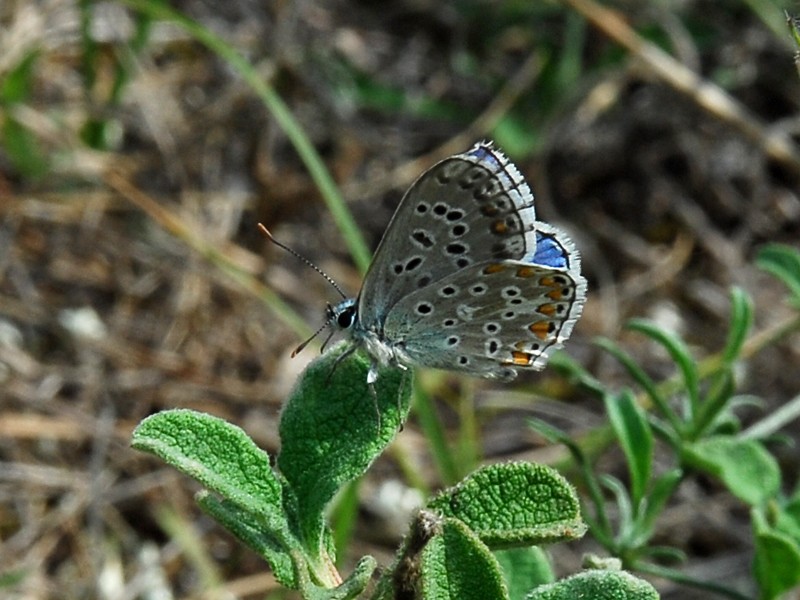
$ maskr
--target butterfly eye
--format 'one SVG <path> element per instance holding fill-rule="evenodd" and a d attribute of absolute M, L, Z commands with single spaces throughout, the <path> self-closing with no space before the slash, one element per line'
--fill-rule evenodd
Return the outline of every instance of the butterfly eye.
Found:
<path fill-rule="evenodd" d="M 343 329 L 347 329 L 351 327 L 355 319 L 355 306 L 351 306 L 346 308 L 336 316 L 336 322 L 337 326 Z"/>

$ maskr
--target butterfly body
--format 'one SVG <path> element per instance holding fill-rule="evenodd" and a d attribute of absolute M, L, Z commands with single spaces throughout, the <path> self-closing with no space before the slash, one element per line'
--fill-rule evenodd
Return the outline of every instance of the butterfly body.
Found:
<path fill-rule="evenodd" d="M 348 331 L 356 347 L 363 346 L 374 362 L 368 378 L 372 384 L 377 376 L 377 365 L 420 366 L 459 371 L 486 378 L 512 380 L 520 368 L 543 369 L 551 352 L 564 343 L 580 315 L 586 294 L 586 281 L 580 273 L 580 259 L 575 245 L 559 230 L 537 220 L 529 187 L 511 161 L 489 143 L 481 142 L 466 152 L 441 161 L 422 174 L 403 197 L 380 243 L 358 298 L 345 300 L 329 310 L 329 324 Z"/>

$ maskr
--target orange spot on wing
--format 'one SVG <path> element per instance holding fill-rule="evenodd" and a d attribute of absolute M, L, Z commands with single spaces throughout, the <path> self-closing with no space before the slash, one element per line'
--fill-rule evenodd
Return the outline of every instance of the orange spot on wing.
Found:
<path fill-rule="evenodd" d="M 541 278 L 540 277 L 539 284 L 546 287 L 553 287 L 557 284 L 556 283 L 555 279 L 551 276 L 545 276 Z"/>
<path fill-rule="evenodd" d="M 544 321 L 539 321 L 532 324 L 527 328 L 540 339 L 545 340 L 550 332 L 551 328 L 551 323 Z"/>
<path fill-rule="evenodd" d="M 533 355 L 526 352 L 516 351 L 512 351 L 511 356 L 512 354 L 511 364 L 518 366 L 528 366 L 532 363 L 533 359 Z"/>
<path fill-rule="evenodd" d="M 489 265 L 483 269 L 483 274 L 488 275 L 498 273 L 504 271 L 506 267 L 501 264 L 496 263 Z"/>
<path fill-rule="evenodd" d="M 556 313 L 557 309 L 556 305 L 552 304 L 544 304 L 537 308 L 538 312 L 545 315 L 550 316 L 554 315 Z"/>
<path fill-rule="evenodd" d="M 519 267 L 516 272 L 516 276 L 522 278 L 526 278 L 531 277 L 537 274 L 537 270 L 533 267 Z"/>
<path fill-rule="evenodd" d="M 563 289 L 559 288 L 547 293 L 546 296 L 552 300 L 557 301 L 564 299 Z"/>
<path fill-rule="evenodd" d="M 492 223 L 491 228 L 492 232 L 496 234 L 505 234 L 508 230 L 506 223 L 501 220 L 497 220 Z"/>

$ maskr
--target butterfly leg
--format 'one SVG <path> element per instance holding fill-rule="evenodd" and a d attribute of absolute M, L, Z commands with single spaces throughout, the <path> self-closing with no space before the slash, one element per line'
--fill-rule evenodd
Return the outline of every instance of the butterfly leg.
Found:
<path fill-rule="evenodd" d="M 413 374 L 409 370 L 408 376 L 404 376 L 401 382 L 401 386 L 398 393 L 397 400 L 397 405 L 398 417 L 400 420 L 399 430 L 401 433 L 404 429 L 404 422 L 402 419 L 403 410 L 402 405 L 402 398 L 404 398 L 406 393 L 406 386 L 413 386 Z M 404 370 L 408 371 L 408 368 L 403 367 Z M 410 393 L 414 393 L 412 389 Z M 411 400 L 409 397 L 409 403 Z"/>
<path fill-rule="evenodd" d="M 396 347 L 393 351 L 391 362 L 392 366 L 396 367 L 403 371 L 408 371 L 409 367 L 402 363 L 398 356 Z M 397 409 L 398 419 L 402 414 L 402 410 L 401 401 L 404 395 L 404 389 L 406 378 L 404 376 L 402 386 L 398 392 L 397 399 Z M 401 419 L 399 427 L 399 431 L 403 431 L 404 425 Z"/>
<path fill-rule="evenodd" d="M 377 433 L 380 434 L 381 428 L 381 416 L 375 384 L 377 380 L 377 365 L 374 361 L 370 367 L 367 377 L 367 382 L 373 402 L 377 420 Z"/>
<path fill-rule="evenodd" d="M 344 360 L 352 354 L 357 350 L 357 346 L 354 344 L 348 348 L 341 354 L 336 358 L 331 369 L 326 378 L 326 384 L 328 384 L 339 365 Z"/>
<path fill-rule="evenodd" d="M 375 385 L 378 378 L 378 370 L 379 364 L 377 361 L 373 361 L 368 372 L 367 381 L 375 406 L 378 422 L 378 431 L 380 431 L 381 418 L 380 409 L 378 403 Z M 402 414 L 402 408 L 401 401 L 404 395 L 404 391 L 403 387 L 407 384 L 405 376 L 397 396 L 397 414 L 399 419 Z M 409 367 L 392 358 L 391 365 L 403 371 L 407 371 Z M 403 431 L 404 425 L 401 420 L 398 431 Z"/>

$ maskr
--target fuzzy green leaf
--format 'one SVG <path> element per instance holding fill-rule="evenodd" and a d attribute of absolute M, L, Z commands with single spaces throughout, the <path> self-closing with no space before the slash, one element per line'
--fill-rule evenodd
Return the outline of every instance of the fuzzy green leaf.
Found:
<path fill-rule="evenodd" d="M 624 571 L 589 570 L 551 584 L 539 587 L 527 595 L 526 600 L 574 600 L 580 598 L 596 600 L 657 600 L 659 596 L 655 589 L 649 583 L 634 576 Z"/>
<path fill-rule="evenodd" d="M 578 499 L 574 489 L 559 473 L 548 467 L 522 462 L 491 465 L 480 469 L 452 488 L 445 490 L 428 503 L 428 508 L 442 515 L 459 519 L 478 535 L 483 542 L 493 548 L 541 544 L 560 540 L 573 539 L 582 536 L 586 528 L 581 518 Z"/>
<path fill-rule="evenodd" d="M 309 578 L 307 570 L 298 571 L 299 587 L 301 595 L 304 600 L 352 600 L 359 597 L 368 585 L 377 566 L 375 559 L 370 556 L 364 556 L 357 564 L 350 576 L 339 585 L 335 587 L 321 587 Z M 300 560 L 294 560 L 299 565 Z"/>
<path fill-rule="evenodd" d="M 271 535 L 268 529 L 259 526 L 259 518 L 227 500 L 221 500 L 205 491 L 197 495 L 196 500 L 201 508 L 245 544 L 265 559 L 270 566 L 276 579 L 283 585 L 292 589 L 298 589 L 298 582 L 295 574 L 298 569 L 307 568 L 304 561 L 299 565 L 293 565 L 292 556 L 299 556 L 289 552 L 290 548 L 299 552 L 301 550 L 299 542 L 288 536 L 284 536 L 281 541 Z"/>
<path fill-rule="evenodd" d="M 207 488 L 250 512 L 260 516 L 271 528 L 285 528 L 282 500 L 283 490 L 280 482 L 271 469 L 268 455 L 256 446 L 243 430 L 217 417 L 185 409 L 162 411 L 142 421 L 133 433 L 132 446 L 137 449 L 152 453 L 180 471 L 198 481 Z"/>
<path fill-rule="evenodd" d="M 325 528 L 323 514 L 328 503 L 344 485 L 362 475 L 398 432 L 408 413 L 411 388 L 410 372 L 394 368 L 380 369 L 373 396 L 367 383 L 368 362 L 356 352 L 337 362 L 347 345 L 341 344 L 310 364 L 303 373 L 285 406 L 281 417 L 280 430 L 282 445 L 277 464 L 297 499 L 298 515 L 307 549 L 313 555 L 321 553 Z"/>
<path fill-rule="evenodd" d="M 420 569 L 422 596 L 423 600 L 500 600 L 507 599 L 508 595 L 497 561 L 489 550 L 473 532 L 461 522 L 455 519 L 445 518 L 440 526 L 441 531 L 430 540 L 421 552 Z"/>
<path fill-rule="evenodd" d="M 297 582 L 294 573 L 302 566 L 292 564 L 289 554 L 291 550 L 300 551 L 301 545 L 293 534 L 284 509 L 282 484 L 270 467 L 269 457 L 239 428 L 211 415 L 188 410 L 170 410 L 153 415 L 142 421 L 133 434 L 132 447 L 154 454 L 183 473 L 195 479 L 211 491 L 221 496 L 220 500 L 206 493 L 199 494 L 197 500 L 201 507 L 217 519 L 220 523 L 264 558 L 271 566 L 278 580 L 288 587 L 296 588 Z"/>
<path fill-rule="evenodd" d="M 757 506 L 776 495 L 780 485 L 780 470 L 774 457 L 758 441 L 750 439 L 738 439 L 726 436 L 718 436 L 705 439 L 685 447 L 683 457 L 688 464 L 719 477 L 736 497 L 752 506 Z"/>

